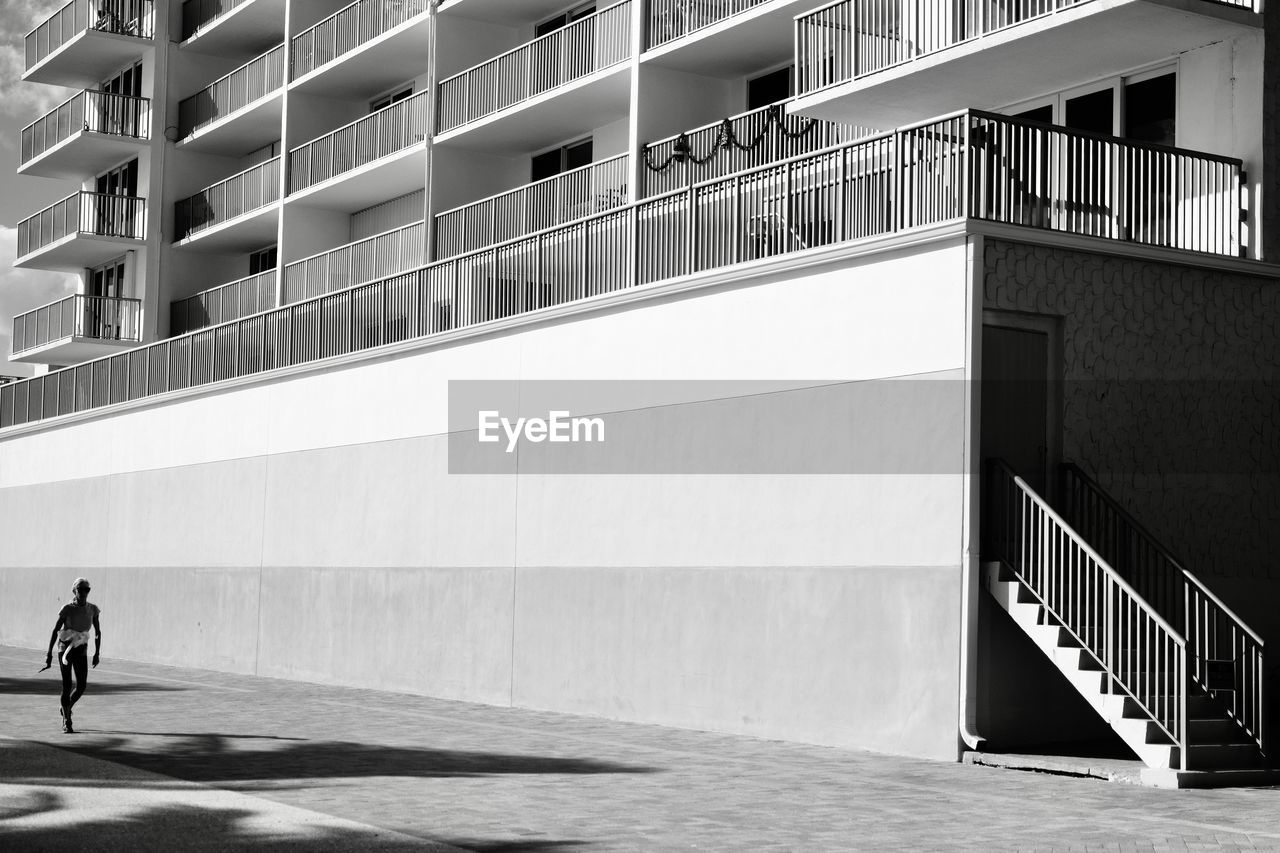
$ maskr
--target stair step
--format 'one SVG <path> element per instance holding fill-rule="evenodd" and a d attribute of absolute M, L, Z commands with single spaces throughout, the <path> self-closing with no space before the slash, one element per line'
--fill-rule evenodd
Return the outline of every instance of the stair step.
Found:
<path fill-rule="evenodd" d="M 1242 728 L 1230 719 L 1218 717 L 1205 719 L 1190 719 L 1188 723 L 1190 740 L 1194 744 L 1250 744 Z"/>
<path fill-rule="evenodd" d="M 1193 744 L 1188 749 L 1188 770 L 1254 769 L 1265 767 L 1265 762 L 1254 743 Z"/>

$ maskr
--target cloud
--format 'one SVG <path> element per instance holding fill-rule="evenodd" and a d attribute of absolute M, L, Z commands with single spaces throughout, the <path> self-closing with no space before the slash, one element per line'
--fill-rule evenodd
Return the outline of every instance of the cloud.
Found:
<path fill-rule="evenodd" d="M 17 247 L 17 229 L 0 225 L 0 374 L 27 375 L 32 371 L 30 365 L 10 364 L 7 359 L 11 352 L 12 318 L 17 315 L 74 293 L 79 279 L 72 274 L 13 268 Z"/>
<path fill-rule="evenodd" d="M 65 0 L 0 0 L 0 113 L 18 120 L 25 125 L 51 110 L 69 97 L 73 90 L 40 84 L 22 82 L 20 78 L 26 68 L 24 36 L 65 4 Z"/>

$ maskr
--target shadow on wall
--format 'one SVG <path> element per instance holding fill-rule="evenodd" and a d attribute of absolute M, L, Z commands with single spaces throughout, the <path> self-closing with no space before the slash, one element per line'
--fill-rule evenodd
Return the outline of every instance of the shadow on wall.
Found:
<path fill-rule="evenodd" d="M 157 806 L 103 819 L 74 820 L 70 816 L 53 826 L 21 827 L 10 822 L 24 817 L 41 816 L 45 822 L 63 807 L 61 798 L 50 792 L 40 791 L 8 800 L 0 809 L 0 819 L 9 824 L 4 834 L 7 849 L 30 851 L 59 851 L 67 849 L 152 851 L 195 850 L 311 851 L 316 850 L 411 851 L 454 849 L 491 853 L 552 853 L 578 847 L 585 842 L 566 840 L 518 839 L 424 839 L 392 838 L 372 827 L 282 826 L 273 814 L 234 809 L 205 809 L 190 805 Z"/>
<path fill-rule="evenodd" d="M 506 774 L 597 774 L 658 772 L 654 769 L 585 758 L 566 758 L 436 749 L 334 741 L 274 741 L 267 746 L 258 741 L 252 748 L 237 748 L 238 737 L 215 734 L 196 734 L 160 749 L 149 749 L 122 738 L 107 738 L 92 744 L 63 746 L 77 754 L 192 782 L 209 783 L 242 783 L 391 776 L 414 778 L 472 777 Z M 90 729 L 82 729 L 82 734 L 100 734 Z"/>

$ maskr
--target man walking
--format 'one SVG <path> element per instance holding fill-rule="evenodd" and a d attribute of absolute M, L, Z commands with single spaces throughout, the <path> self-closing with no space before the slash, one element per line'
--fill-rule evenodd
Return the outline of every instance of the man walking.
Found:
<path fill-rule="evenodd" d="M 71 709 L 84 693 L 87 682 L 88 662 L 87 655 L 90 627 L 95 632 L 95 651 L 92 658 L 92 667 L 98 667 L 102 633 L 99 621 L 99 607 L 86 601 L 91 588 L 87 579 L 77 578 L 73 586 L 73 600 L 62 607 L 52 633 L 46 658 L 46 669 L 51 665 L 54 643 L 58 642 L 60 667 L 62 680 L 61 709 L 64 733 L 74 733 Z M 72 684 L 72 675 L 76 676 L 74 690 Z"/>

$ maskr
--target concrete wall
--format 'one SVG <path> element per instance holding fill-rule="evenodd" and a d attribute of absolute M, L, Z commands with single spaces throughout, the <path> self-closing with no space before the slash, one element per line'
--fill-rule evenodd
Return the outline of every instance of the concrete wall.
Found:
<path fill-rule="evenodd" d="M 70 579 L 89 576 L 103 611 L 106 655 L 297 678 L 954 759 L 956 752 L 964 433 L 963 411 L 943 408 L 922 418 L 937 468 L 919 473 L 450 474 L 447 393 L 449 379 L 754 379 L 809 386 L 819 405 L 855 380 L 963 377 L 966 346 L 966 246 L 957 241 L 750 279 L 602 311 L 146 407 L 0 441 L 1 643 L 42 647 Z M 834 395 L 825 434 L 873 432 L 896 423 L 888 412 L 848 414 Z M 657 397 L 636 416 L 656 424 L 709 402 Z M 640 458 L 680 449 L 681 433 L 640 432 Z M 797 416 L 785 443 L 812 441 L 814 425 Z"/>

